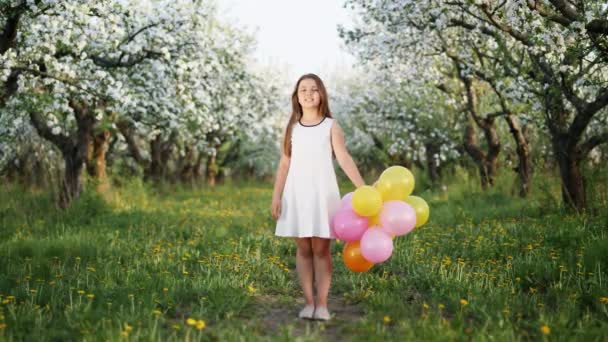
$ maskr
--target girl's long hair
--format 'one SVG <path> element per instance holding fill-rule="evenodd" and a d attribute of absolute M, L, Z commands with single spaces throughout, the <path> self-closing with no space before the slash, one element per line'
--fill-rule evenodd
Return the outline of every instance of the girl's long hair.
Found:
<path fill-rule="evenodd" d="M 291 97 L 292 107 L 292 111 L 291 116 L 286 128 L 283 144 L 284 153 L 291 158 L 291 140 L 293 125 L 301 119 L 303 114 L 303 110 L 298 100 L 298 88 L 301 81 L 307 79 L 313 79 L 315 82 L 320 93 L 320 101 L 318 111 L 324 118 L 327 117 L 333 118 L 329 107 L 329 103 L 326 89 L 321 79 L 315 74 L 310 73 L 304 75 L 299 78 L 296 84 Z"/>

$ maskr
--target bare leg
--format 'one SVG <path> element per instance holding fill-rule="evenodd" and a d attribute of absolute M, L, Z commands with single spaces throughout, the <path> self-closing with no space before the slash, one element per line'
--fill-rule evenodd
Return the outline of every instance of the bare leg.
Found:
<path fill-rule="evenodd" d="M 327 307 L 328 295 L 331 282 L 332 264 L 332 260 L 330 252 L 330 247 L 331 239 L 318 238 L 314 237 L 312 239 L 313 260 L 314 268 L 314 274 L 316 282 L 317 292 L 317 300 L 316 307 Z"/>
<path fill-rule="evenodd" d="M 313 268 L 313 254 L 311 238 L 296 238 L 297 248 L 296 263 L 296 267 L 301 287 L 303 291 L 306 305 L 314 305 L 313 288 L 313 279 L 314 275 Z"/>

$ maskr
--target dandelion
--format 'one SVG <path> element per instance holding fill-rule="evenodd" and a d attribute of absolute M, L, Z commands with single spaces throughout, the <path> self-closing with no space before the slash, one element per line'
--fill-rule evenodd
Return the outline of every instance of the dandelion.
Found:
<path fill-rule="evenodd" d="M 604 304 L 608 304 L 608 297 L 601 297 L 600 296 L 599 301 Z"/>
<path fill-rule="evenodd" d="M 88 294 L 87 297 L 88 299 L 92 299 L 96 296 L 93 294 Z"/>
<path fill-rule="evenodd" d="M 385 324 L 389 324 L 391 321 L 391 320 L 390 316 L 386 315 L 383 318 L 383 320 Z"/>
<path fill-rule="evenodd" d="M 157 316 L 160 315 L 161 315 L 161 311 L 156 309 L 157 310 L 153 310 L 152 313 Z"/>
<path fill-rule="evenodd" d="M 551 334 L 550 333 L 551 330 L 550 330 L 549 326 L 545 325 L 542 325 L 540 328 L 541 333 L 545 335 Z"/>
<path fill-rule="evenodd" d="M 197 321 L 195 319 L 189 318 L 186 321 L 187 325 L 193 326 L 196 325 Z"/>
<path fill-rule="evenodd" d="M 468 305 L 469 302 L 465 299 L 460 299 L 460 304 L 461 306 L 465 306 Z"/>
<path fill-rule="evenodd" d="M 443 304 L 438 304 L 439 311 L 440 310 L 441 310 L 445 309 L 445 305 Z"/>
<path fill-rule="evenodd" d="M 200 320 L 196 321 L 196 329 L 201 330 L 205 328 L 206 326 L 206 324 L 204 320 Z"/>
<path fill-rule="evenodd" d="M 529 292 L 532 293 L 536 293 L 537 291 L 537 289 L 533 287 L 529 287 Z"/>
<path fill-rule="evenodd" d="M 85 293 L 85 291 L 83 290 L 79 290 L 76 292 L 80 295 L 86 294 Z"/>
<path fill-rule="evenodd" d="M 249 285 L 248 288 L 249 293 L 253 294 L 254 293 L 258 290 L 256 289 L 251 285 Z"/>
<path fill-rule="evenodd" d="M 424 304 L 422 305 L 424 309 L 429 309 L 429 305 L 425 302 L 426 303 L 422 303 Z"/>

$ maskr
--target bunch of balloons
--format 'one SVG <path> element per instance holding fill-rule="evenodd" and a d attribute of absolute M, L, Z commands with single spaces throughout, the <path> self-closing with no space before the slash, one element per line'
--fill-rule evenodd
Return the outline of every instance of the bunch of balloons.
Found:
<path fill-rule="evenodd" d="M 331 225 L 335 235 L 339 239 L 346 242 L 342 253 L 343 261 L 349 269 L 355 272 L 364 272 L 370 269 L 374 264 L 384 262 L 393 254 L 393 237 L 405 235 L 428 221 L 429 213 L 429 208 L 424 199 L 411 195 L 415 184 L 414 176 L 407 168 L 400 166 L 391 166 L 383 172 L 374 186 L 361 186 L 355 191 L 347 194 L 343 197 L 341 208 L 332 216 Z"/>

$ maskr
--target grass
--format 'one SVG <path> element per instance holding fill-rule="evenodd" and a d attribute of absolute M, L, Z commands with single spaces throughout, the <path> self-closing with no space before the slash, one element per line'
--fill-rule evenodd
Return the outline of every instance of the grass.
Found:
<path fill-rule="evenodd" d="M 397 240 L 392 258 L 361 275 L 347 271 L 340 258 L 341 244 L 333 244 L 334 270 L 332 289 L 333 305 L 355 308 L 359 314 L 328 323 L 302 322 L 295 319 L 300 295 L 295 274 L 295 246 L 291 241 L 274 237 L 274 223 L 269 215 L 271 184 L 234 184 L 199 190 L 170 189 L 154 190 L 137 181 L 128 182 L 105 201 L 88 192 L 68 211 L 55 210 L 48 193 L 33 193 L 14 186 L 5 186 L 0 192 L 0 340 L 115 340 L 126 339 L 161 340 L 315 340 L 320 337 L 353 340 L 523 340 L 536 339 L 604 341 L 608 330 L 608 213 L 607 209 L 594 216 L 566 214 L 553 206 L 559 192 L 548 182 L 526 200 L 509 196 L 507 183 L 498 184 L 496 189 L 482 195 L 475 188 L 475 179 L 460 180 L 443 191 L 422 190 L 416 193 L 429 201 L 432 216 L 428 224 Z M 342 183 L 343 194 L 351 189 Z M 265 314 L 274 310 L 280 317 Z"/>

